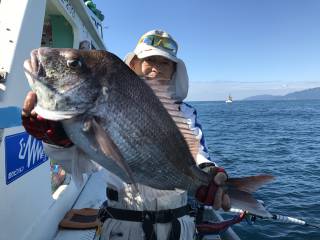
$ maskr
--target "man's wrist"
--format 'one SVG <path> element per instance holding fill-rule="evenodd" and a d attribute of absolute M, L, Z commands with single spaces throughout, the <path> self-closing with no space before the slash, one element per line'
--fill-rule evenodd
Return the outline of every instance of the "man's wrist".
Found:
<path fill-rule="evenodd" d="M 203 162 L 197 166 L 203 171 L 207 173 L 210 173 L 212 168 L 216 167 L 214 163 L 212 162 Z"/>

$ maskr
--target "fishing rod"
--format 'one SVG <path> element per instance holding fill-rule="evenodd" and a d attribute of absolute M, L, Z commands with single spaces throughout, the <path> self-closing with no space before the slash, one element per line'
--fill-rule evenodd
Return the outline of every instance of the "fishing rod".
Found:
<path fill-rule="evenodd" d="M 241 213 L 246 212 L 246 215 L 252 216 L 252 217 L 261 219 L 266 220 L 275 220 L 284 223 L 289 223 L 298 225 L 307 226 L 318 228 L 320 229 L 320 225 L 318 224 L 313 223 L 309 223 L 300 219 L 292 217 L 269 213 L 273 216 L 269 217 L 259 216 L 259 215 L 248 212 L 241 209 L 233 208 L 232 208 L 228 211 L 235 213 Z M 255 220 L 254 218 L 253 220 Z"/>

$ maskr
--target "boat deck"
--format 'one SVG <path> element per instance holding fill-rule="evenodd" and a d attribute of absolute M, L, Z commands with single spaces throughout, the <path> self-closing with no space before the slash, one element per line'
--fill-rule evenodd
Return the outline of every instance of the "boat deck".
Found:
<path fill-rule="evenodd" d="M 92 174 L 88 180 L 86 184 L 75 203 L 73 207 L 74 209 L 89 208 L 99 208 L 106 199 L 106 194 L 105 192 L 107 179 L 107 175 L 106 171 L 102 170 Z M 91 230 L 70 230 L 60 229 L 55 236 L 54 240 L 71 240 L 75 239 L 88 240 L 99 239 L 96 237 L 96 233 L 95 229 Z"/>

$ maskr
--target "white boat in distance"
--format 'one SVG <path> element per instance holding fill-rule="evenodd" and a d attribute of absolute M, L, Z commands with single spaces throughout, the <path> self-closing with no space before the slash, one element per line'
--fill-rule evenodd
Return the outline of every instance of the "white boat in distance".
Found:
<path fill-rule="evenodd" d="M 224 102 L 228 103 L 232 103 L 233 102 L 232 97 L 229 93 L 228 99 Z"/>

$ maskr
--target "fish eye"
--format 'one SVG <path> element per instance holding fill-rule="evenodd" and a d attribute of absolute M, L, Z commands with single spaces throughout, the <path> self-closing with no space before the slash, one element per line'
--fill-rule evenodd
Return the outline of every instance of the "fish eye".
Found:
<path fill-rule="evenodd" d="M 68 67 L 73 69 L 81 67 L 82 65 L 81 61 L 78 59 L 74 60 L 75 59 L 71 60 L 67 60 L 67 65 Z"/>

